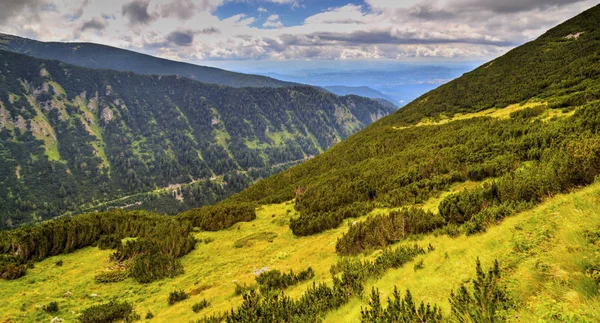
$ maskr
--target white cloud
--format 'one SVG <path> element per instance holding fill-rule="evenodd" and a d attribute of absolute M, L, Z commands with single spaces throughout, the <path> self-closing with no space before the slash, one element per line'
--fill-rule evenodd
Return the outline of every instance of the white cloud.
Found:
<path fill-rule="evenodd" d="M 217 18 L 212 11 L 226 0 L 3 0 L 0 23 L 0 32 L 8 33 L 48 41 L 88 41 L 128 48 L 171 59 L 196 61 L 210 59 L 376 59 L 451 58 L 485 59 L 502 54 L 516 45 L 535 38 L 549 28 L 598 3 L 598 0 L 479 0 L 437 0 L 403 1 L 369 0 L 362 6 L 350 4 L 325 11 L 306 18 L 300 26 L 285 26 L 280 16 L 272 13 L 260 27 L 256 27 L 256 17 L 241 14 L 222 19 Z M 290 0 L 260 0 L 292 5 L 297 2 Z M 260 5 L 255 13 L 259 15 L 268 12 Z M 132 10 L 123 10 L 124 5 L 135 3 Z"/>
<path fill-rule="evenodd" d="M 269 16 L 266 21 L 262 26 L 266 28 L 283 28 L 283 25 L 278 14 L 273 14 Z"/>

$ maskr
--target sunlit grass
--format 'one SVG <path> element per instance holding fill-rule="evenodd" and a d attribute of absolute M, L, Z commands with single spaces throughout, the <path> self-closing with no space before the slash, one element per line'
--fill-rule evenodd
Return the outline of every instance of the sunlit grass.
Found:
<path fill-rule="evenodd" d="M 259 207 L 255 221 L 237 224 L 228 230 L 217 232 L 199 232 L 195 235 L 200 241 L 194 251 L 182 259 L 186 274 L 145 285 L 139 284 L 132 279 L 112 284 L 97 284 L 93 277 L 113 264 L 108 262 L 110 251 L 89 247 L 70 254 L 50 258 L 38 263 L 23 277 L 14 281 L 0 281 L 0 321 L 23 322 L 46 321 L 53 318 L 40 307 L 56 300 L 61 308 L 56 315 L 69 322 L 74 321 L 80 312 L 91 305 L 115 298 L 134 303 L 137 312 L 143 316 L 150 310 L 157 321 L 188 322 L 208 314 L 226 311 L 241 304 L 242 297 L 234 295 L 235 283 L 253 285 L 256 272 L 264 268 L 300 271 L 311 265 L 316 275 L 314 279 L 286 290 L 291 297 L 298 297 L 314 282 L 331 282 L 329 268 L 340 259 L 335 252 L 335 243 L 353 221 L 365 219 L 349 219 L 338 228 L 311 237 L 295 237 L 288 227 L 289 219 L 297 215 L 290 202 Z M 436 249 L 399 269 L 389 270 L 381 279 L 370 281 L 366 286 L 364 299 L 356 298 L 324 318 L 329 322 L 359 322 L 361 306 L 366 307 L 366 297 L 372 287 L 378 287 L 385 301 L 396 285 L 401 290 L 410 289 L 417 301 L 436 303 L 449 315 L 448 294 L 474 275 L 475 260 L 479 256 L 484 267 L 489 267 L 495 258 L 499 260 L 511 295 L 520 307 L 516 314 L 522 322 L 536 321 L 560 313 L 595 321 L 600 318 L 597 286 L 584 275 L 584 268 L 597 257 L 598 248 L 589 244 L 583 236 L 583 230 L 600 226 L 600 183 L 574 193 L 555 196 L 540 206 L 512 217 L 478 235 L 454 237 L 427 235 L 417 242 L 421 245 L 432 244 Z M 190 298 L 172 306 L 167 305 L 168 294 L 178 288 L 192 294 Z M 195 314 L 190 307 L 205 298 L 212 305 Z M 479 183 L 468 182 L 454 185 L 452 191 L 462 190 Z M 422 207 L 434 208 L 439 202 L 440 196 L 428 200 Z M 422 259 L 424 269 L 414 271 L 414 263 Z M 390 209 L 375 209 L 371 214 L 388 213 Z M 377 252 L 359 257 L 374 257 Z M 63 266 L 55 265 L 58 260 L 63 260 Z M 246 241 L 236 248 L 238 241 Z M 73 294 L 68 297 L 63 295 L 68 292 Z"/>

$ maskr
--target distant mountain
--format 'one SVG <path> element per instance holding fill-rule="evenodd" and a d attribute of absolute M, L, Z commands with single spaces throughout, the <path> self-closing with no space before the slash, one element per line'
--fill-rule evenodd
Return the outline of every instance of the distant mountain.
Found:
<path fill-rule="evenodd" d="M 60 60 L 67 63 L 90 68 L 109 69 L 121 71 L 130 71 L 138 74 L 159 75 L 178 75 L 190 78 L 201 82 L 218 84 L 235 87 L 277 87 L 297 85 L 290 82 L 286 82 L 264 76 L 237 73 L 215 68 L 173 61 L 131 51 L 104 45 L 88 43 L 43 42 L 0 33 L 0 49 L 16 52 L 39 58 Z"/>
<path fill-rule="evenodd" d="M 387 68 L 382 67 L 362 66 L 358 62 L 355 69 L 348 69 L 334 70 L 326 68 L 322 69 L 318 68 L 277 73 L 264 73 L 259 71 L 255 73 L 286 81 L 319 86 L 324 88 L 331 87 L 347 87 L 368 95 L 375 95 L 360 90 L 363 87 L 367 87 L 383 94 L 385 99 L 401 106 L 406 105 L 421 95 L 438 87 L 443 84 L 456 78 L 476 67 L 473 63 L 467 63 L 460 65 L 442 65 L 438 66 L 428 65 L 416 65 L 404 64 L 392 65 Z"/>
<path fill-rule="evenodd" d="M 345 86 L 324 86 L 323 88 L 337 95 L 343 96 L 348 95 L 356 95 L 369 98 L 376 99 L 382 99 L 390 102 L 395 105 L 394 99 L 378 91 L 366 86 L 353 87 Z"/>
<path fill-rule="evenodd" d="M 0 50 L 0 226 L 53 217 L 69 210 L 92 210 L 101 202 L 172 186 L 172 189 L 128 200 L 124 204 L 131 208 L 143 208 L 171 213 L 194 206 L 211 203 L 245 187 L 253 181 L 316 155 L 370 123 L 395 110 L 373 100 L 356 96 L 339 97 L 310 86 L 267 88 L 235 88 L 203 83 L 179 76 L 148 76 L 108 70 L 95 70 Z"/>

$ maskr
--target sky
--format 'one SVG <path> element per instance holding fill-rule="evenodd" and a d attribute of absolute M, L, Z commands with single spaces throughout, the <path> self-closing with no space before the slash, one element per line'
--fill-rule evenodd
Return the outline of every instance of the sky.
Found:
<path fill-rule="evenodd" d="M 597 4 L 600 0 L 259 0 L 0 0 L 0 32 L 45 41 L 63 41 L 94 42 L 133 50 L 169 59 L 199 63 L 212 61 L 249 63 L 253 61 L 270 62 L 320 61 L 325 67 L 328 61 L 436 61 L 485 60 L 496 57 L 521 44 L 534 39 L 550 28 Z"/>

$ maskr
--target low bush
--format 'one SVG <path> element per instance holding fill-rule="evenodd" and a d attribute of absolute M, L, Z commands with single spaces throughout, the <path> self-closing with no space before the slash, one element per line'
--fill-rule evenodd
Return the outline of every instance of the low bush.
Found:
<path fill-rule="evenodd" d="M 111 301 L 111 302 L 103 304 L 91 306 L 83 311 L 80 316 L 79 319 L 81 323 L 111 323 L 122 319 L 125 322 L 132 322 L 139 319 L 140 317 L 133 309 L 132 305 L 127 302 L 123 302 Z"/>
<path fill-rule="evenodd" d="M 308 280 L 314 278 L 314 272 L 312 268 L 308 267 L 307 269 L 302 271 L 297 274 L 291 270 L 287 273 L 282 274 L 279 270 L 273 270 L 262 273 L 256 277 L 256 281 L 260 287 L 261 293 L 265 294 L 273 290 L 282 290 L 290 286 L 296 285 L 300 282 Z"/>
<path fill-rule="evenodd" d="M 27 271 L 28 265 L 22 258 L 16 256 L 8 255 L 4 255 L 0 254 L 0 279 L 13 280 L 21 277 L 25 275 L 26 271 Z"/>
<path fill-rule="evenodd" d="M 209 303 L 206 299 L 203 299 L 202 301 L 195 304 L 192 307 L 193 312 L 197 313 L 206 308 L 210 305 L 210 301 Z"/>
<path fill-rule="evenodd" d="M 111 271 L 103 272 L 97 275 L 96 275 L 94 279 L 96 283 L 113 283 L 122 281 L 129 277 L 130 275 L 129 271 L 125 270 L 117 270 L 115 271 Z"/>
<path fill-rule="evenodd" d="M 188 298 L 189 297 L 187 293 L 186 292 L 182 290 L 177 290 L 179 291 L 174 291 L 169 294 L 168 303 L 169 305 L 173 305 L 178 302 L 182 301 Z"/>
<path fill-rule="evenodd" d="M 54 301 L 52 302 L 51 302 L 47 305 L 43 306 L 42 310 L 43 309 L 46 312 L 50 314 L 54 314 L 58 312 L 59 310 L 58 302 Z"/>
<path fill-rule="evenodd" d="M 97 242 L 97 244 L 98 248 L 102 250 L 109 249 L 115 249 L 120 246 L 122 244 L 121 240 L 118 236 L 114 234 L 109 234 L 111 235 L 104 235 L 99 238 Z"/>

